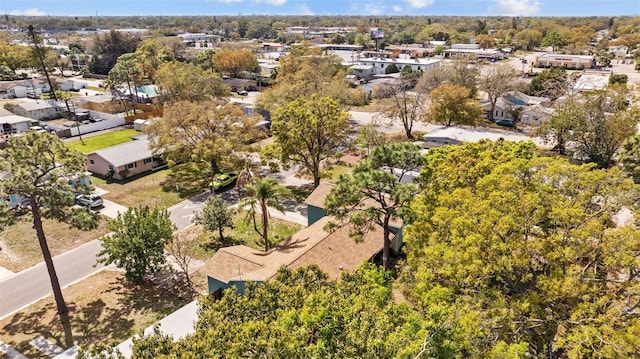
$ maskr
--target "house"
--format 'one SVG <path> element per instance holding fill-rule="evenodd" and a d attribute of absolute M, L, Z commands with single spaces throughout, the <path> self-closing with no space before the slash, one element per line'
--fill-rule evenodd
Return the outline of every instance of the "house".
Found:
<path fill-rule="evenodd" d="M 511 91 L 504 94 L 504 95 L 497 99 L 493 112 L 493 120 L 515 120 L 525 108 L 529 106 L 540 105 L 546 106 L 550 104 L 550 99 L 543 97 L 530 96 L 518 91 Z M 488 112 L 491 111 L 491 103 L 486 99 L 480 103 L 484 112 L 483 117 L 488 118 Z"/>
<path fill-rule="evenodd" d="M 7 116 L 0 116 L 0 135 L 6 138 L 7 137 L 14 134 L 22 133 L 28 130 L 31 126 L 32 119 L 27 117 L 12 114 Z"/>
<path fill-rule="evenodd" d="M 48 120 L 62 117 L 63 113 L 58 104 L 52 100 L 37 100 L 35 101 L 23 102 L 18 104 L 13 107 L 13 112 L 17 115 L 30 118 L 36 120 Z"/>
<path fill-rule="evenodd" d="M 86 172 L 84 173 L 69 177 L 68 180 L 72 191 L 81 186 L 88 188 L 91 188 L 90 173 Z M 28 200 L 21 195 L 17 194 L 9 194 L 8 197 L 9 202 L 7 207 L 14 209 L 20 206 L 24 206 L 28 204 Z M 13 174 L 9 172 L 2 172 L 0 175 L 0 180 L 11 178 Z"/>
<path fill-rule="evenodd" d="M 228 79 L 223 79 L 223 83 L 231 88 L 231 91 L 237 92 L 238 90 L 242 90 L 253 91 L 257 90 L 257 82 L 256 80 L 237 78 L 230 78 Z"/>
<path fill-rule="evenodd" d="M 309 227 L 328 215 L 324 207 L 324 201 L 335 184 L 325 182 L 321 182 L 307 198 L 304 202 L 307 206 L 307 222 Z M 390 229 L 396 236 L 396 240 L 392 245 L 392 250 L 396 252 L 400 251 L 402 244 L 402 233 L 404 225 L 402 221 L 398 219 L 392 219 L 390 223 Z M 376 207 L 378 206 L 377 202 L 365 200 L 365 204 L 371 206 Z"/>
<path fill-rule="evenodd" d="M 23 98 L 27 97 L 27 87 L 24 83 L 24 81 L 2 81 L 0 84 L 0 98 Z"/>
<path fill-rule="evenodd" d="M 223 290 L 234 287 L 238 292 L 243 293 L 247 282 L 261 283 L 274 277 L 281 266 L 286 266 L 293 269 L 313 264 L 317 265 L 332 278 L 337 278 L 342 271 L 353 271 L 366 260 L 373 258 L 382 248 L 382 228 L 366 233 L 362 241 L 357 242 L 349 237 L 349 228 L 340 228 L 333 232 L 327 232 L 323 228 L 331 218 L 325 217 L 310 226 L 299 231 L 270 251 L 266 252 L 242 245 L 238 245 L 219 249 L 211 259 L 207 261 L 199 271 L 207 276 L 209 293 L 220 299 Z"/>
<path fill-rule="evenodd" d="M 487 140 L 494 141 L 498 140 L 519 141 L 532 141 L 539 145 L 543 144 L 542 139 L 533 138 L 523 134 L 511 131 L 507 131 L 495 129 L 477 128 L 469 128 L 458 126 L 451 126 L 449 127 L 443 127 L 430 132 L 424 135 L 423 139 L 426 144 L 425 149 L 434 148 L 452 144 L 454 145 L 466 142 L 478 142 L 482 140 Z"/>
<path fill-rule="evenodd" d="M 550 120 L 551 116 L 555 113 L 555 109 L 553 108 L 538 104 L 532 106 L 528 106 L 521 110 L 520 115 L 520 123 L 530 126 L 539 126 L 544 123 Z"/>
<path fill-rule="evenodd" d="M 440 60 L 428 59 L 421 59 L 381 58 L 362 58 L 357 61 L 359 61 L 359 65 L 371 68 L 366 68 L 366 71 L 372 73 L 373 75 L 380 74 L 385 74 L 385 69 L 392 64 L 397 67 L 398 71 L 402 71 L 403 67 L 409 66 L 413 72 L 422 71 L 425 73 L 440 66 Z"/>
<path fill-rule="evenodd" d="M 502 60 L 508 57 L 508 54 L 502 51 L 495 49 L 482 49 L 479 44 L 452 44 L 451 48 L 443 50 L 443 54 L 445 58 L 466 58 L 482 60 Z"/>
<path fill-rule="evenodd" d="M 608 51 L 614 54 L 615 57 L 620 58 L 625 58 L 628 52 L 629 48 L 628 46 L 621 44 L 620 45 L 610 46 L 608 47 Z"/>
<path fill-rule="evenodd" d="M 98 175 L 108 175 L 115 179 L 120 180 L 162 167 L 164 165 L 164 161 L 152 152 L 149 146 L 147 135 L 135 136 L 133 141 L 99 150 L 87 154 L 87 170 Z"/>
<path fill-rule="evenodd" d="M 577 80 L 573 85 L 572 90 L 576 92 L 581 92 L 597 90 L 601 90 L 608 86 L 611 73 L 610 71 L 583 71 Z"/>

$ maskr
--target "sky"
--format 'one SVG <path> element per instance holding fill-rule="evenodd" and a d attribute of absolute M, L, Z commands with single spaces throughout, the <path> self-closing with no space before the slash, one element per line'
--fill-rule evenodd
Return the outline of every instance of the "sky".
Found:
<path fill-rule="evenodd" d="M 483 16 L 501 15 L 512 16 L 595 16 L 640 15 L 640 0 L 0 0 L 0 14 L 19 15 L 90 16 L 163 15 L 347 15 L 416 15 Z"/>

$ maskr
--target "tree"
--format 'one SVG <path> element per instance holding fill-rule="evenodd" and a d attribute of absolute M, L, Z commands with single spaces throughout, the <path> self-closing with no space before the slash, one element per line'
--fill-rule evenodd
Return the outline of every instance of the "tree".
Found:
<path fill-rule="evenodd" d="M 445 83 L 456 85 L 468 88 L 470 91 L 470 97 L 474 98 L 477 92 L 477 88 L 476 84 L 478 75 L 478 68 L 473 64 L 465 60 L 460 59 L 458 60 L 454 60 L 425 73 L 420 79 L 416 87 L 420 91 L 428 93 L 442 84 Z"/>
<path fill-rule="evenodd" d="M 93 42 L 89 48 L 88 53 L 92 55 L 89 69 L 92 73 L 107 75 L 116 62 L 119 56 L 126 53 L 134 53 L 140 41 L 138 37 L 123 33 L 112 29 L 109 33 L 103 34 L 96 34 L 93 39 Z"/>
<path fill-rule="evenodd" d="M 260 67 L 255 54 L 249 50 L 243 49 L 222 49 L 214 54 L 213 59 L 214 65 L 217 71 L 223 74 L 226 74 L 232 77 L 237 77 L 242 72 L 259 72 Z"/>
<path fill-rule="evenodd" d="M 446 126 L 450 126 L 455 123 L 469 125 L 474 125 L 476 121 L 479 117 L 482 111 L 478 102 L 470 98 L 470 93 L 469 89 L 455 85 L 451 85 L 445 83 L 430 92 L 429 96 L 431 100 L 431 104 L 427 113 L 427 118 L 434 122 L 440 123 Z"/>
<path fill-rule="evenodd" d="M 242 161 L 241 152 L 262 135 L 255 126 L 256 118 L 247 116 L 237 105 L 221 100 L 215 100 L 196 103 L 184 101 L 174 103 L 165 108 L 162 120 L 153 121 L 146 128 L 150 141 L 150 147 L 155 151 L 161 153 L 168 162 L 172 170 L 178 172 L 185 166 L 193 166 L 193 171 L 199 182 L 210 182 L 214 175 L 221 172 L 220 168 L 235 168 L 236 163 Z"/>
<path fill-rule="evenodd" d="M 628 81 L 628 75 L 626 74 L 612 74 L 609 78 L 609 85 L 626 85 Z"/>
<path fill-rule="evenodd" d="M 542 34 L 540 31 L 532 29 L 525 29 L 520 31 L 514 35 L 514 39 L 518 45 L 518 46 L 522 47 L 525 51 L 529 51 L 538 46 L 542 43 Z"/>
<path fill-rule="evenodd" d="M 530 95 L 542 97 L 546 97 L 552 100 L 556 100 L 558 98 L 567 94 L 571 86 L 570 85 L 567 72 L 564 68 L 558 67 L 552 67 L 554 68 L 545 69 L 532 78 L 528 92 Z"/>
<path fill-rule="evenodd" d="M 41 38 L 37 35 L 33 26 L 29 24 L 28 30 L 33 46 L 32 50 L 33 56 L 36 61 L 45 75 L 54 100 L 57 101 L 57 98 L 55 92 L 56 88 L 50 78 L 48 69 L 45 63 L 46 49 L 41 46 Z"/>
<path fill-rule="evenodd" d="M 159 38 L 153 38 L 151 39 L 144 40 L 136 50 L 135 54 L 139 68 L 143 75 L 143 77 L 152 82 L 154 82 L 156 73 L 162 64 L 173 61 L 182 56 L 182 52 L 185 46 L 182 41 L 175 42 L 167 39 Z"/>
<path fill-rule="evenodd" d="M 110 71 L 105 83 L 108 88 L 122 92 L 119 88 L 123 83 L 127 86 L 128 92 L 133 98 L 134 94 L 138 98 L 138 87 L 142 84 L 144 75 L 140 67 L 139 59 L 135 53 L 128 53 L 120 56 L 113 67 Z"/>
<path fill-rule="evenodd" d="M 374 97 L 379 98 L 378 113 L 377 118 L 390 124 L 396 123 L 398 120 L 402 125 L 407 139 L 413 139 L 412 129 L 415 122 L 421 121 L 424 119 L 426 100 L 426 94 L 419 89 L 413 90 L 417 80 L 412 76 L 401 77 L 399 81 L 393 84 L 383 84 L 377 87 L 374 93 Z"/>
<path fill-rule="evenodd" d="M 399 71 L 398 67 L 394 64 L 393 63 L 388 65 L 387 65 L 385 69 L 385 74 L 389 74 L 398 73 Z"/>
<path fill-rule="evenodd" d="M 556 51 L 557 47 L 561 47 L 566 45 L 566 41 L 567 39 L 562 36 L 556 29 L 549 30 L 542 40 L 542 46 L 550 46 L 552 47 L 552 51 Z"/>
<path fill-rule="evenodd" d="M 28 47 L 20 45 L 10 45 L 5 42 L 0 42 L 0 65 L 4 65 L 11 70 L 13 74 L 16 74 L 16 70 L 21 68 L 25 68 L 29 66 L 31 56 L 30 55 Z"/>
<path fill-rule="evenodd" d="M 308 99 L 314 96 L 319 97 L 328 97 L 338 101 L 344 106 L 366 104 L 366 93 L 361 89 L 350 89 L 348 84 L 344 79 L 346 72 L 341 64 L 341 60 L 334 55 L 324 56 L 318 53 L 319 49 L 302 47 L 299 49 L 293 48 L 291 54 L 280 58 L 280 65 L 274 86 L 262 92 L 256 101 L 256 107 L 272 112 L 277 108 L 285 105 L 301 97 Z"/>
<path fill-rule="evenodd" d="M 43 217 L 69 222 L 79 228 L 93 227 L 86 222 L 96 221 L 95 217 L 81 219 L 82 213 L 69 211 L 74 204 L 75 192 L 88 192 L 89 189 L 79 186 L 72 188 L 70 181 L 85 172 L 85 159 L 79 152 L 68 149 L 62 141 L 52 134 L 30 131 L 21 136 L 12 137 L 8 142 L 8 147 L 0 151 L 0 172 L 5 174 L 0 182 L 0 194 L 4 199 L 14 195 L 23 198 L 25 205 L 14 209 L 9 209 L 6 200 L 0 201 L 0 225 L 4 226 L 24 217 L 20 216 L 23 212 L 30 212 L 33 228 L 36 232 L 39 243 L 50 279 L 58 314 L 65 320 L 68 316 L 68 308 L 64 300 L 42 223 Z M 67 339 L 73 341 L 70 335 Z"/>
<path fill-rule="evenodd" d="M 247 196 L 240 201 L 240 206 L 245 207 L 249 207 L 247 214 L 247 219 L 251 219 L 255 230 L 261 237 L 264 242 L 265 253 L 270 249 L 270 242 L 268 237 L 269 211 L 269 207 L 273 208 L 284 213 L 284 207 L 279 201 L 281 198 L 290 196 L 288 189 L 280 185 L 273 178 L 263 178 L 253 177 L 250 181 L 246 188 Z M 261 224 L 262 228 L 258 229 L 256 218 L 258 214 L 261 216 Z"/>
<path fill-rule="evenodd" d="M 479 45 L 481 49 L 486 49 L 495 47 L 496 43 L 495 44 L 495 39 L 492 35 L 484 34 L 478 34 L 475 38 L 475 43 Z"/>
<path fill-rule="evenodd" d="M 340 146 L 344 146 L 351 129 L 348 113 L 341 110 L 338 102 L 326 97 L 312 97 L 311 99 L 299 98 L 278 109 L 273 113 L 271 128 L 274 140 L 273 144 L 264 148 L 261 155 L 264 159 L 278 158 L 281 165 L 287 168 L 293 165 L 301 166 L 301 171 L 311 176 L 317 188 L 323 173 L 323 161 L 334 155 Z"/>
<path fill-rule="evenodd" d="M 174 61 L 161 64 L 155 75 L 155 80 L 159 90 L 166 102 L 190 101 L 194 102 L 227 96 L 229 93 L 229 88 L 222 81 L 219 75 L 210 70 L 204 70 L 196 65 Z"/>
<path fill-rule="evenodd" d="M 335 216 L 336 221 L 328 224 L 328 229 L 343 226 L 349 226 L 351 235 L 357 240 L 361 239 L 364 234 L 374 229 L 374 225 L 380 226 L 383 230 L 383 265 L 386 270 L 390 268 L 391 229 L 390 224 L 392 220 L 401 219 L 408 219 L 408 214 L 409 203 L 417 192 L 417 186 L 411 182 L 407 182 L 408 175 L 414 171 L 418 171 L 424 163 L 424 157 L 420 154 L 418 146 L 405 142 L 379 146 L 374 148 L 365 160 L 357 164 L 351 175 L 341 175 L 325 200 L 325 209 L 329 215 Z"/>
<path fill-rule="evenodd" d="M 549 121 L 541 126 L 538 133 L 548 142 L 555 141 L 555 145 L 562 154 L 566 146 L 569 141 L 575 143 L 575 152 L 595 163 L 601 168 L 608 168 L 615 164 L 614 156 L 626 138 L 634 135 L 637 131 L 637 125 L 640 120 L 640 111 L 637 107 L 627 108 L 628 103 L 626 91 L 614 88 L 603 91 L 597 91 L 585 94 L 581 97 L 573 97 L 564 103 L 562 108 L 556 111 Z"/>
<path fill-rule="evenodd" d="M 98 261 L 107 265 L 114 264 L 125 271 L 125 278 L 135 284 L 140 284 L 148 273 L 156 270 L 166 261 L 164 253 L 165 246 L 171 241 L 175 227 L 172 223 L 166 210 L 152 209 L 144 207 L 130 208 L 108 224 L 111 234 L 100 238 L 103 248 L 98 254 Z"/>
<path fill-rule="evenodd" d="M 446 339 L 457 323 L 445 324 L 449 321 L 444 318 L 423 319 L 405 303 L 396 303 L 393 299 L 393 281 L 391 275 L 370 264 L 364 264 L 354 273 L 342 273 L 340 280 L 330 280 L 327 275 L 314 266 L 294 270 L 282 267 L 273 279 L 257 285 L 250 282 L 242 295 L 229 289 L 219 301 L 209 297 L 203 298 L 195 333 L 185 338 L 176 341 L 158 332 L 134 339 L 132 358 L 156 358 L 179 357 L 185 353 L 198 356 L 221 357 L 242 357 L 321 358 L 439 358 L 455 356 L 455 344 Z"/>
<path fill-rule="evenodd" d="M 624 170 L 632 177 L 635 183 L 640 183 L 640 135 L 634 135 L 629 137 L 623 142 L 622 147 L 620 153 L 619 160 L 623 165 Z"/>
<path fill-rule="evenodd" d="M 514 90 L 518 87 L 517 74 L 511 65 L 507 64 L 498 64 L 500 65 L 491 66 L 491 69 L 481 73 L 479 81 L 480 85 L 480 89 L 484 91 L 490 103 L 489 119 L 494 120 L 494 113 L 497 100 L 507 92 Z"/>
<path fill-rule="evenodd" d="M 408 267 L 404 272 L 408 298 L 426 313 L 436 304 L 444 317 L 463 312 L 469 322 L 463 351 L 469 358 L 494 353 L 493 357 L 506 357 L 506 351 L 513 357 L 576 358 L 589 357 L 630 357 L 639 351 L 640 343 L 634 335 L 640 328 L 635 309 L 639 303 L 635 292 L 638 287 L 640 232 L 631 226 L 616 226 L 613 217 L 624 206 L 630 205 L 638 195 L 637 188 L 616 169 L 596 170 L 593 165 L 574 166 L 561 158 L 540 158 L 531 155 L 533 144 L 511 144 L 501 141 L 470 144 L 433 150 L 427 156 L 427 165 L 420 179 L 421 192 L 411 206 L 416 218 L 405 234 Z M 469 157 L 471 153 L 480 153 L 480 158 Z"/>
<path fill-rule="evenodd" d="M 195 215 L 193 222 L 202 225 L 206 231 L 218 231 L 221 243 L 224 239 L 223 234 L 224 228 L 229 228 L 233 227 L 233 218 L 236 211 L 228 205 L 220 196 L 212 195 L 207 199 L 201 212 Z"/>
<path fill-rule="evenodd" d="M 192 283 L 190 273 L 192 261 L 200 246 L 199 238 L 200 232 L 195 230 L 196 227 L 191 226 L 175 233 L 165 247 L 168 254 L 173 258 L 173 262 L 179 267 L 189 288 L 192 288 Z"/>

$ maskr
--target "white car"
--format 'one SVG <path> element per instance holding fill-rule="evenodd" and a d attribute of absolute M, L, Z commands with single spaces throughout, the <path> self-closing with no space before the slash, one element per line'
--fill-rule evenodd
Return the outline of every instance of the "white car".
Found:
<path fill-rule="evenodd" d="M 91 194 L 89 195 L 83 194 L 76 196 L 76 202 L 78 205 L 85 206 L 89 208 L 95 208 L 103 206 L 103 200 L 99 195 Z"/>

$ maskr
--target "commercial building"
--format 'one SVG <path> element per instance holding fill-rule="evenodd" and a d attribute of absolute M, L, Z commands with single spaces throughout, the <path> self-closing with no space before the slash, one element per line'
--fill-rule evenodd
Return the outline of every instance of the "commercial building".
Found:
<path fill-rule="evenodd" d="M 538 56 L 534 62 L 534 67 L 563 67 L 569 69 L 590 69 L 595 67 L 596 61 L 595 56 L 585 55 L 571 55 L 551 53 L 549 53 Z"/>

